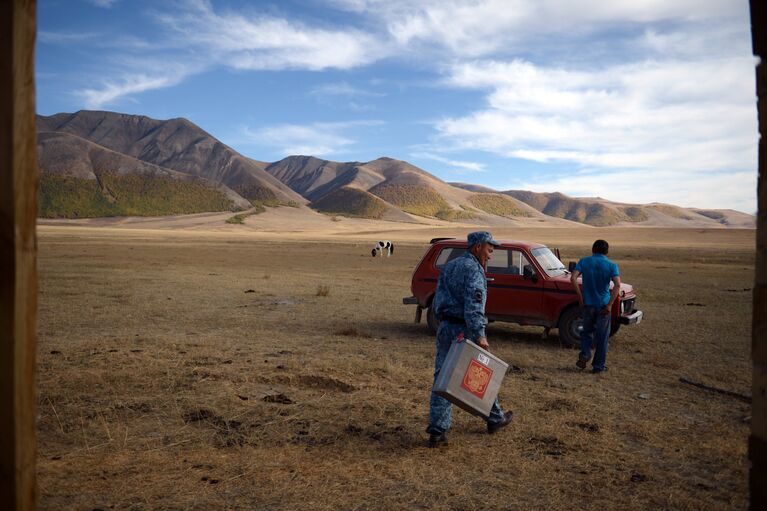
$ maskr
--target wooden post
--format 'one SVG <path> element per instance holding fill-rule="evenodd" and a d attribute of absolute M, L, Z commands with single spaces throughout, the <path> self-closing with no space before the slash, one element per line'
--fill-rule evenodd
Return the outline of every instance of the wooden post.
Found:
<path fill-rule="evenodd" d="M 36 148 L 34 69 L 34 50 L 36 26 L 36 2 L 32 0 L 0 0 L 0 510 L 31 510 L 36 508 L 36 436 L 35 432 L 36 400 L 35 362 L 37 289 L 36 244 L 37 189 L 38 177 Z"/>
<path fill-rule="evenodd" d="M 759 169 L 758 194 L 757 234 L 755 268 L 755 281 L 753 295 L 752 351 L 753 368 L 752 393 L 752 429 L 749 441 L 749 456 L 751 463 L 749 481 L 751 509 L 767 509 L 767 181 L 767 99 L 767 19 L 767 7 L 762 0 L 750 0 L 752 31 L 753 53 L 761 58 L 756 70 L 756 84 L 760 138 L 758 163 Z"/>

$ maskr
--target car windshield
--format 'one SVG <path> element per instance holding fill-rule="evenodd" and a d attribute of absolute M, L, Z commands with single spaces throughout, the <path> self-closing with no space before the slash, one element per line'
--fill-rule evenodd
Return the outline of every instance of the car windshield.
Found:
<path fill-rule="evenodd" d="M 567 273 L 567 270 L 564 265 L 548 247 L 541 247 L 539 248 L 532 249 L 532 254 L 548 276 L 555 277 Z"/>

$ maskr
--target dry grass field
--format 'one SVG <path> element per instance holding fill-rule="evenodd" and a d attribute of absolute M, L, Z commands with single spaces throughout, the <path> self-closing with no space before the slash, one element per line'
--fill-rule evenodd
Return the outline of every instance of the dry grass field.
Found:
<path fill-rule="evenodd" d="M 645 322 L 622 329 L 610 344 L 607 374 L 596 376 L 575 370 L 576 351 L 562 348 L 555 333 L 543 341 L 540 329 L 494 323 L 487 331 L 492 351 L 513 365 L 501 391 L 502 405 L 515 411 L 514 425 L 489 437 L 481 421 L 457 409 L 447 448 L 426 449 L 426 420 L 435 342 L 400 299 L 410 294 L 410 275 L 435 230 L 409 231 L 404 241 L 388 232 L 398 248 L 391 259 L 370 258 L 370 241 L 379 234 L 310 241 L 196 232 L 110 230 L 60 227 L 40 228 L 39 375 L 39 480 L 41 509 L 744 509 L 747 504 L 747 440 L 750 404 L 679 382 L 680 376 L 739 393 L 750 393 L 750 326 L 754 231 L 531 229 L 496 236 L 532 239 L 561 247 L 565 261 L 587 254 L 594 237 L 608 238 L 625 281 L 636 286 Z"/>

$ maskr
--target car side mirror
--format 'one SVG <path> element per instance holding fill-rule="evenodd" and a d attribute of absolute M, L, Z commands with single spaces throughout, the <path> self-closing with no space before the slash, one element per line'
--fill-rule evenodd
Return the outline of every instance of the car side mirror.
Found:
<path fill-rule="evenodd" d="M 535 271 L 532 266 L 528 264 L 524 266 L 523 271 L 523 278 L 527 280 L 532 280 L 533 282 L 537 282 L 537 277 Z"/>
<path fill-rule="evenodd" d="M 574 271 L 577 265 L 577 263 L 573 261 L 570 261 L 568 264 L 568 270 L 571 274 Z"/>

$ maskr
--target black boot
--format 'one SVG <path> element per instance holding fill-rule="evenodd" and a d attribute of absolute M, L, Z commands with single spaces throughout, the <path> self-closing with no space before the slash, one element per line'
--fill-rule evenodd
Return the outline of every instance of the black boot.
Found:
<path fill-rule="evenodd" d="M 509 411 L 504 414 L 504 419 L 500 422 L 496 423 L 492 423 L 488 422 L 487 425 L 487 430 L 488 434 L 492 434 L 504 427 L 508 425 L 512 422 L 513 412 Z"/>
<path fill-rule="evenodd" d="M 438 434 L 432 433 L 430 436 L 428 446 L 431 448 L 435 448 L 439 447 L 443 445 L 447 445 L 448 441 L 447 437 L 445 433 Z"/>

